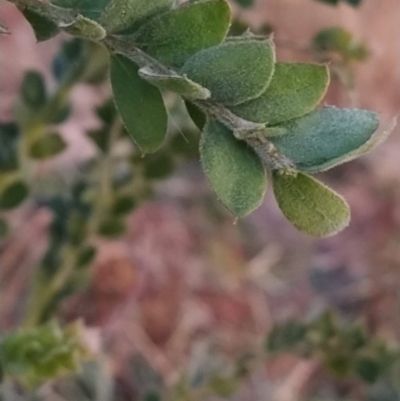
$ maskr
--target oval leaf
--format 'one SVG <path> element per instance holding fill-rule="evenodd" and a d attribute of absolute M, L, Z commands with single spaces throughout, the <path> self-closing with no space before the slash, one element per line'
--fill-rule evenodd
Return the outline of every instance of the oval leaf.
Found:
<path fill-rule="evenodd" d="M 64 31 L 72 35 L 84 38 L 89 40 L 98 41 L 102 40 L 106 35 L 105 29 L 98 23 L 90 19 L 80 15 L 79 14 L 75 21 L 71 24 L 63 28 Z"/>
<path fill-rule="evenodd" d="M 229 42 L 200 51 L 189 59 L 183 67 L 181 73 L 186 74 L 191 79 L 210 90 L 212 95 L 212 99 L 227 105 L 236 105 L 253 99 L 261 95 L 267 87 L 273 74 L 275 58 L 273 45 L 271 41 L 267 40 L 257 40 L 252 38 L 248 38 L 239 41 Z"/>
<path fill-rule="evenodd" d="M 47 94 L 45 82 L 43 77 L 41 73 L 32 70 L 27 72 L 24 77 L 21 88 L 21 97 L 24 103 L 30 108 L 34 110 L 38 110 L 42 108 L 45 104 L 47 100 Z"/>
<path fill-rule="evenodd" d="M 19 206 L 26 198 L 29 192 L 28 188 L 24 182 L 18 180 L 13 182 L 4 189 L 0 195 L 0 209 L 4 209 L 6 210 L 13 209 Z"/>
<path fill-rule="evenodd" d="M 345 161 L 356 149 L 361 148 L 371 137 L 379 125 L 379 120 L 376 114 L 367 110 L 349 109 L 339 109 L 330 107 L 317 110 L 303 117 L 291 121 L 266 131 L 269 140 L 287 157 L 292 160 L 299 170 L 310 172 L 322 171 L 333 167 Z M 277 135 L 273 135 L 276 131 Z"/>
<path fill-rule="evenodd" d="M 52 133 L 54 134 L 49 134 L 39 139 L 33 143 L 30 149 L 30 155 L 33 159 L 37 159 L 39 160 L 44 159 L 55 156 L 60 153 L 66 148 L 66 144 L 62 137 L 56 133 Z"/>
<path fill-rule="evenodd" d="M 221 201 L 235 216 L 242 217 L 247 215 L 261 204 L 267 187 L 266 173 L 260 160 L 253 150 L 246 145 L 247 144 L 234 138 L 233 133 L 217 121 L 209 121 L 205 126 L 200 142 L 200 153 L 204 171 L 212 187 Z"/>
<path fill-rule="evenodd" d="M 137 29 L 142 22 L 152 16 L 171 8 L 175 0 L 112 0 L 105 9 L 99 19 L 100 24 L 110 33 L 121 33 L 121 32 L 129 29 L 129 31 Z"/>
<path fill-rule="evenodd" d="M 194 99 L 205 99 L 209 98 L 211 94 L 209 90 L 194 82 L 189 79 L 185 76 L 181 76 L 176 74 L 164 75 L 157 73 L 150 68 L 152 67 L 144 67 L 139 70 L 140 77 L 144 79 L 160 89 L 172 91 L 177 93 L 187 98 Z"/>
<path fill-rule="evenodd" d="M 133 62 L 121 55 L 112 55 L 111 60 L 110 69 L 111 81 L 115 102 L 118 110 L 129 134 L 143 152 L 153 152 L 161 146 L 164 140 L 167 129 L 167 114 L 160 91 L 152 85 L 141 79 L 138 74 L 139 69 Z"/>
<path fill-rule="evenodd" d="M 185 5 L 157 16 L 151 19 L 140 28 L 135 35 L 134 41 L 147 53 L 164 63 L 180 67 L 193 55 L 201 50 L 221 43 L 227 34 L 230 24 L 231 14 L 229 6 L 225 0 L 209 0 L 205 1 L 183 4 Z"/>
<path fill-rule="evenodd" d="M 350 211 L 348 206 L 344 199 L 323 184 L 311 177 L 301 172 L 296 175 L 282 174 L 276 171 L 273 175 L 273 186 L 276 199 L 281 210 L 287 219 L 297 228 L 301 231 L 312 236 L 322 237 L 335 234 L 343 229 L 349 224 L 350 218 Z"/>
<path fill-rule="evenodd" d="M 317 106 L 325 94 L 329 83 L 329 76 L 328 67 L 321 65 L 306 64 L 296 63 L 276 63 L 273 77 L 270 84 L 264 93 L 260 97 L 232 108 L 231 109 L 233 113 L 240 117 L 250 121 L 273 125 L 302 116 L 311 111 Z"/>

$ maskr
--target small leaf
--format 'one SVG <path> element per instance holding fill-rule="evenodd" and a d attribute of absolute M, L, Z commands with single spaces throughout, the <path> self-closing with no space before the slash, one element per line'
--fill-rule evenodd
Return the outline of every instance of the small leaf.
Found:
<path fill-rule="evenodd" d="M 315 111 L 305 116 L 266 130 L 268 138 L 284 155 L 294 162 L 297 168 L 302 171 L 315 172 L 325 170 L 346 161 L 350 155 L 367 143 L 379 125 L 379 120 L 376 114 L 370 111 L 354 109 L 342 109 L 327 107 Z"/>
<path fill-rule="evenodd" d="M 97 251 L 97 250 L 94 246 L 90 245 L 85 245 L 79 252 L 76 264 L 78 268 L 86 267 L 87 266 L 92 263 L 96 255 Z"/>
<path fill-rule="evenodd" d="M 337 233 L 343 229 L 349 224 L 350 216 L 349 208 L 345 201 L 336 193 L 318 181 L 311 177 L 300 172 L 295 176 L 278 172 L 274 172 L 273 177 L 273 186 L 276 199 L 280 208 L 285 216 L 296 228 L 305 233 L 313 236 L 322 237 L 332 235 Z"/>
<path fill-rule="evenodd" d="M 200 152 L 204 171 L 212 187 L 223 204 L 235 215 L 239 217 L 245 216 L 251 212 L 260 205 L 264 197 L 267 185 L 265 170 L 260 160 L 253 150 L 244 143 L 235 139 L 232 132 L 216 121 L 209 121 L 205 126 L 200 142 Z"/>
<path fill-rule="evenodd" d="M 241 6 L 243 8 L 249 8 L 254 5 L 255 1 L 256 0 L 235 0 L 237 4 Z"/>
<path fill-rule="evenodd" d="M 3 172 L 10 171 L 18 169 L 19 161 L 18 151 L 19 143 L 19 131 L 17 125 L 13 123 L 0 123 L 0 171 Z"/>
<path fill-rule="evenodd" d="M 8 224 L 5 219 L 0 218 L 0 241 L 6 238 L 8 235 L 10 231 L 10 228 Z M 1 379 L 0 381 L 1 383 Z"/>
<path fill-rule="evenodd" d="M 172 73 L 168 75 L 159 74 L 152 70 L 151 67 L 144 67 L 139 70 L 139 74 L 142 79 L 144 79 L 152 84 L 162 90 L 168 90 L 179 94 L 184 97 L 194 99 L 205 99 L 209 98 L 211 94 L 209 90 L 194 82 L 189 79 L 185 76 L 183 76 Z"/>
<path fill-rule="evenodd" d="M 100 226 L 98 232 L 101 236 L 108 238 L 114 238 L 118 237 L 122 235 L 126 232 L 126 226 L 123 220 L 115 219 L 109 219 L 104 221 L 103 221 Z"/>
<path fill-rule="evenodd" d="M 131 196 L 125 195 L 124 196 L 120 196 L 114 200 L 112 207 L 112 213 L 116 215 L 124 215 L 131 212 L 135 207 L 137 203 L 135 199 Z"/>
<path fill-rule="evenodd" d="M 231 15 L 229 6 L 225 0 L 205 0 L 207 1 L 190 2 L 172 10 L 156 16 L 151 19 L 138 30 L 134 37 L 134 41 L 147 53 L 164 63 L 175 66 L 181 66 L 193 55 L 201 50 L 221 43 L 227 34 L 229 28 Z"/>
<path fill-rule="evenodd" d="M 185 101 L 185 105 L 189 115 L 194 123 L 200 131 L 202 131 L 206 122 L 206 117 L 204 113 L 196 106 L 188 101 Z"/>
<path fill-rule="evenodd" d="M 35 71 L 28 71 L 25 75 L 22 83 L 21 90 L 21 97 L 25 104 L 34 110 L 38 110 L 42 108 L 45 104 L 47 100 L 47 95 L 44 78 L 39 72 Z"/>
<path fill-rule="evenodd" d="M 128 132 L 132 138 L 143 152 L 154 152 L 162 145 L 167 131 L 167 115 L 160 91 L 152 85 L 141 79 L 138 75 L 138 67 L 130 60 L 120 55 L 112 55 L 110 67 L 111 82 L 116 105 Z"/>
<path fill-rule="evenodd" d="M 146 178 L 151 179 L 161 179 L 165 178 L 170 175 L 173 171 L 175 166 L 173 161 L 170 155 L 165 152 L 158 152 L 157 154 L 151 155 L 146 156 L 143 161 L 144 163 L 144 174 Z"/>
<path fill-rule="evenodd" d="M 212 95 L 212 99 L 227 105 L 236 105 L 256 98 L 262 94 L 266 89 L 271 79 L 274 69 L 275 57 L 273 43 L 269 40 L 257 40 L 250 37 L 245 39 L 229 42 L 200 51 L 189 59 L 182 68 L 181 73 L 186 74 L 189 78 L 210 90 Z"/>
<path fill-rule="evenodd" d="M 60 135 L 56 133 L 51 133 L 53 134 L 48 134 L 39 139 L 33 143 L 30 149 L 30 156 L 34 159 L 42 160 L 47 158 L 52 157 L 62 152 L 66 147 L 66 143 Z"/>
<path fill-rule="evenodd" d="M 363 380 L 369 384 L 375 383 L 382 374 L 384 370 L 382 364 L 377 355 L 367 351 L 365 351 L 358 355 L 355 362 L 355 369 L 357 373 Z"/>
<path fill-rule="evenodd" d="M 99 41 L 106 37 L 106 32 L 104 28 L 98 23 L 92 20 L 80 15 L 79 14 L 75 21 L 71 24 L 63 28 L 64 31 L 74 36 L 82 37 L 82 38 L 95 41 Z"/>
<path fill-rule="evenodd" d="M 28 188 L 24 182 L 17 180 L 19 181 L 15 181 L 6 187 L 0 194 L 0 209 L 10 210 L 15 208 L 19 206 L 26 198 L 29 192 Z"/>
<path fill-rule="evenodd" d="M 329 74 L 327 66 L 309 64 L 291 63 L 276 63 L 273 77 L 270 84 L 264 93 L 260 97 L 232 108 L 231 111 L 238 116 L 250 121 L 273 125 L 299 117 L 313 110 L 324 96 L 329 83 Z"/>
<path fill-rule="evenodd" d="M 105 28 L 108 33 L 120 33 L 127 30 L 131 31 L 136 29 L 147 19 L 152 16 L 167 10 L 171 8 L 175 0 L 111 0 L 99 19 L 100 24 Z"/>
<path fill-rule="evenodd" d="M 30 24 L 34 32 L 36 38 L 38 42 L 46 41 L 57 35 L 60 31 L 58 27 L 54 22 L 39 14 L 26 8 L 22 8 L 21 11 L 26 19 Z"/>
<path fill-rule="evenodd" d="M 96 130 L 92 130 L 88 132 L 87 131 L 87 136 L 92 140 L 103 153 L 107 153 L 109 148 L 110 136 L 110 130 L 106 127 L 107 128 L 103 128 Z"/>
<path fill-rule="evenodd" d="M 341 55 L 345 60 L 349 61 L 353 60 L 358 61 L 364 61 L 368 56 L 368 50 L 363 43 L 355 39 L 351 33 L 341 27 L 333 27 L 320 31 L 313 39 L 313 47 L 318 51 L 331 52 L 335 52 Z"/>
<path fill-rule="evenodd" d="M 110 0 L 51 0 L 52 4 L 56 5 L 63 8 L 72 9 L 86 17 L 92 19 L 97 20 L 108 4 L 109 4 Z"/>

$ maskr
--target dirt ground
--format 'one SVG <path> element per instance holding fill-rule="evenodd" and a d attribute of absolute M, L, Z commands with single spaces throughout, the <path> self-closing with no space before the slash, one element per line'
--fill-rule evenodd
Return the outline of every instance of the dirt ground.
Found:
<path fill-rule="evenodd" d="M 68 299 L 60 313 L 68 321 L 80 317 L 100 333 L 102 347 L 108 347 L 114 371 L 119 373 L 127 392 L 123 371 L 131 355 L 140 351 L 168 382 L 172 384 L 191 360 L 195 348 L 203 344 L 217 344 L 227 356 L 234 356 L 260 343 L 275 322 L 290 316 L 305 316 L 327 307 L 333 307 L 348 316 L 362 316 L 371 330 L 400 342 L 400 315 L 398 299 L 400 284 L 400 127 L 396 127 L 388 141 L 373 153 L 322 175 L 322 179 L 340 192 L 349 202 L 352 212 L 352 222 L 349 228 L 335 237 L 321 240 L 314 240 L 298 232 L 283 219 L 270 192 L 261 208 L 235 227 L 229 219 L 222 224 L 212 220 L 201 205 L 186 207 L 180 203 L 176 188 L 194 198 L 199 191 L 209 192 L 201 175 L 191 176 L 181 171 L 161 186 L 155 201 L 147 203 L 131 215 L 129 235 L 122 241 L 101 243 L 100 253 L 93 267 L 94 280 L 89 289 Z M 355 66 L 356 106 L 377 111 L 381 116 L 381 130 L 385 129 L 400 110 L 400 3 L 396 0 L 365 0 L 357 10 L 345 5 L 334 8 L 309 0 L 259 0 L 253 9 L 237 13 L 255 27 L 268 23 L 273 25 L 279 60 L 303 60 L 309 58 L 288 44 L 307 44 L 317 30 L 340 24 L 369 45 L 371 55 L 368 60 Z M 7 328 L 17 324 L 21 296 L 29 284 L 35 264 L 46 244 L 46 228 L 52 217 L 45 211 L 25 210 L 14 217 L 19 230 L 0 257 L 3 287 L 0 315 L 0 327 Z M 27 24 L 13 7 L 3 1 L 0 5 L 0 17 L 10 28 L 12 35 L 0 36 L 0 117 L 6 120 L 12 116 L 12 108 L 24 71 L 33 68 L 44 72 L 51 82 L 48 66 L 61 38 L 37 45 Z M 72 94 L 76 111 L 73 119 L 61 129 L 70 146 L 68 151 L 54 162 L 44 162 L 43 171 L 75 164 L 91 155 L 94 149 L 83 137 L 84 130 L 95 124 L 91 111 L 93 104 L 105 97 L 108 88 L 94 89 L 82 86 Z M 314 363 L 283 358 L 267 368 L 256 380 L 260 384 L 267 376 L 271 400 L 296 401 L 304 390 L 314 386 L 317 367 Z M 346 90 L 335 81 L 324 102 L 345 107 L 350 105 Z"/>

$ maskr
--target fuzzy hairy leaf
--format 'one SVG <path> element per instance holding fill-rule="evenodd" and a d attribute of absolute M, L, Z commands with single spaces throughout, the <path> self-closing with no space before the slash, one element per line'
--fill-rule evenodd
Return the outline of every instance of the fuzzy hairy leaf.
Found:
<path fill-rule="evenodd" d="M 247 215 L 261 204 L 266 190 L 267 184 L 266 173 L 260 160 L 253 150 L 244 143 L 234 138 L 233 133 L 217 121 L 208 121 L 204 128 L 200 143 L 200 151 L 203 168 L 211 186 L 221 201 L 235 216 L 242 217 Z"/>
<path fill-rule="evenodd" d="M 74 22 L 63 29 L 63 30 L 72 35 L 84 38 L 89 40 L 98 41 L 102 39 L 106 36 L 106 31 L 101 25 L 94 21 L 90 19 L 83 16 L 79 15 Z"/>
<path fill-rule="evenodd" d="M 58 26 L 52 21 L 35 12 L 25 8 L 20 10 L 30 24 L 34 32 L 36 38 L 38 42 L 45 41 L 55 36 L 60 32 Z"/>
<path fill-rule="evenodd" d="M 51 0 L 53 4 L 63 8 L 73 9 L 77 11 L 84 16 L 88 18 L 97 20 L 106 7 L 110 2 L 110 0 Z"/>
<path fill-rule="evenodd" d="M 367 143 L 379 125 L 379 120 L 376 114 L 367 110 L 349 109 L 342 109 L 327 107 L 315 111 L 305 116 L 266 130 L 268 138 L 278 149 L 282 153 L 294 162 L 297 168 L 302 171 L 315 172 L 331 168 L 347 160 L 349 155 L 354 153 L 359 147 L 361 152 L 364 144 Z"/>
<path fill-rule="evenodd" d="M 209 98 L 211 94 L 209 90 L 194 82 L 189 79 L 185 76 L 175 74 L 165 75 L 160 74 L 152 70 L 151 67 L 144 67 L 139 70 L 139 76 L 152 84 L 162 90 L 168 90 L 179 94 L 187 98 L 196 99 L 205 99 Z"/>
<path fill-rule="evenodd" d="M 350 210 L 343 198 L 321 183 L 308 175 L 301 173 L 294 175 L 275 172 L 273 175 L 273 186 L 276 199 L 281 210 L 287 219 L 297 228 L 301 231 L 312 236 L 322 237 L 335 234 L 343 229 L 349 224 L 350 218 Z"/>
<path fill-rule="evenodd" d="M 166 64 L 180 67 L 193 55 L 201 50 L 221 43 L 227 34 L 230 23 L 231 15 L 229 6 L 225 0 L 209 0 L 196 2 L 187 3 L 182 6 L 175 9 L 156 16 L 151 19 L 138 30 L 134 37 L 134 41 L 147 53 Z"/>
<path fill-rule="evenodd" d="M 293 63 L 276 63 L 273 77 L 268 87 L 260 97 L 232 108 L 230 109 L 238 116 L 251 121 L 273 125 L 299 117 L 313 110 L 321 100 L 325 94 L 329 83 L 329 75 L 328 68 L 322 65 Z"/>
<path fill-rule="evenodd" d="M 114 95 L 114 99 L 118 110 L 129 134 L 143 152 L 153 152 L 159 148 L 162 144 L 166 135 L 168 118 L 160 91 L 152 85 L 139 77 L 138 72 L 139 68 L 131 61 L 123 56 L 114 54 L 111 58 L 110 68 L 111 82 Z"/>
<path fill-rule="evenodd" d="M 257 40 L 250 37 L 244 39 L 232 42 L 228 42 L 200 51 L 189 59 L 182 68 L 181 73 L 186 74 L 189 78 L 210 90 L 212 95 L 212 99 L 227 105 L 236 105 L 253 99 L 261 95 L 265 90 L 270 82 L 274 69 L 275 56 L 273 44 L 270 40 Z"/>
<path fill-rule="evenodd" d="M 30 149 L 30 156 L 34 159 L 42 160 L 48 158 L 55 156 L 60 153 L 66 148 L 66 144 L 64 140 L 60 135 L 56 133 L 52 133 L 44 136 L 33 143 Z"/>
<path fill-rule="evenodd" d="M 108 33 L 120 33 L 127 30 L 131 31 L 137 29 L 140 25 L 143 22 L 150 17 L 171 8 L 175 0 L 111 0 L 99 19 L 100 24 L 105 28 Z"/>

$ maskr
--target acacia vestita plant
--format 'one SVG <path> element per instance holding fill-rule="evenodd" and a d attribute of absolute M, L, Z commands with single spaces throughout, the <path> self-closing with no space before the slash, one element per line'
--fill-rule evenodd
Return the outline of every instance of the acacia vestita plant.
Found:
<path fill-rule="evenodd" d="M 167 90 L 180 94 L 187 104 L 190 114 L 201 130 L 200 151 L 203 168 L 211 186 L 222 203 L 237 217 L 246 216 L 261 204 L 269 181 L 273 189 L 278 203 L 283 213 L 299 230 L 314 236 L 332 235 L 347 226 L 350 216 L 349 209 L 343 198 L 309 175 L 330 168 L 361 155 L 378 144 L 374 135 L 379 123 L 377 115 L 371 111 L 328 107 L 317 108 L 329 86 L 329 73 L 326 65 L 276 62 L 273 38 L 256 36 L 248 32 L 239 37 L 227 37 L 231 19 L 230 7 L 225 0 L 206 0 L 190 1 L 178 6 L 171 0 L 10 0 L 22 11 L 32 26 L 39 41 L 48 39 L 61 31 L 103 44 L 110 52 L 110 75 L 115 103 L 128 132 L 143 154 L 155 152 L 162 146 L 166 135 L 168 119 L 161 92 Z"/>

